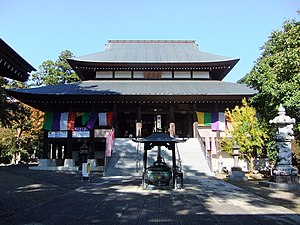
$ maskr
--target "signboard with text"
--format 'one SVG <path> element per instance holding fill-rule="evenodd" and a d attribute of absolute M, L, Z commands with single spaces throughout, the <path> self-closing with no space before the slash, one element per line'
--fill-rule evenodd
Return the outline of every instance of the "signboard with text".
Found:
<path fill-rule="evenodd" d="M 74 131 L 76 130 L 72 131 L 72 137 L 75 138 L 89 138 L 90 136 L 90 131 L 83 131 L 85 130 L 81 131 Z"/>
<path fill-rule="evenodd" d="M 48 138 L 67 138 L 68 136 L 68 132 L 66 131 L 49 131 L 48 134 Z"/>
<path fill-rule="evenodd" d="M 97 138 L 107 138 L 107 135 L 108 137 L 110 131 L 112 130 L 110 129 L 95 129 L 94 132 L 94 137 Z"/>

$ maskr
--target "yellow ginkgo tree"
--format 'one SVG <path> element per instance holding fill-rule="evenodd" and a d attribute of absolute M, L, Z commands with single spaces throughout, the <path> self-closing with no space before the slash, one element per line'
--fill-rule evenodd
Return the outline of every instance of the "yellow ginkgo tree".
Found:
<path fill-rule="evenodd" d="M 235 141 L 240 147 L 240 151 L 243 157 L 247 159 L 249 163 L 249 170 L 250 174 L 253 173 L 254 167 L 254 159 L 262 153 L 264 147 L 265 141 L 268 137 L 264 128 L 260 125 L 259 121 L 256 116 L 256 109 L 248 105 L 246 99 L 242 99 L 242 106 L 236 106 L 233 110 L 226 109 L 226 119 L 232 124 L 231 129 L 226 129 L 227 136 L 222 138 L 220 144 L 222 149 L 232 154 L 232 147 Z"/>

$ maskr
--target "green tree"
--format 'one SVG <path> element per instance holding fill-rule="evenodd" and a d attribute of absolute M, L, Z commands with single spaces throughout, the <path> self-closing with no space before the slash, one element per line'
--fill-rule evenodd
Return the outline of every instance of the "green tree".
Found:
<path fill-rule="evenodd" d="M 245 83 L 249 86 L 259 91 L 260 92 L 251 99 L 251 103 L 257 110 L 266 123 L 277 115 L 277 107 L 282 103 L 286 110 L 288 115 L 296 119 L 295 129 L 296 137 L 296 141 L 292 146 L 294 161 L 299 163 L 300 153 L 297 149 L 299 149 L 300 125 L 300 22 L 294 19 L 289 21 L 285 21 L 281 30 L 277 30 L 271 33 L 268 40 L 261 49 L 263 54 L 259 57 L 250 73 L 240 80 L 239 83 Z M 269 156 L 275 157 L 277 151 L 274 147 L 274 142 L 271 139 L 267 146 L 273 146 L 268 149 Z M 269 134 L 274 133 L 274 128 L 269 125 Z"/>
<path fill-rule="evenodd" d="M 44 61 L 37 72 L 32 74 L 32 80 L 36 86 L 45 85 L 51 85 L 68 83 L 75 82 L 80 80 L 78 76 L 71 67 L 67 61 L 68 58 L 73 58 L 74 56 L 72 52 L 68 50 L 66 50 L 61 52 L 57 60 L 54 62 L 50 60 Z"/>
<path fill-rule="evenodd" d="M 16 81 L 12 81 L 10 82 L 4 78 L 0 78 L 0 98 L 1 102 L 0 113 L 0 127 L 4 127 L 8 128 L 13 126 L 16 121 L 24 114 L 22 113 L 26 113 L 26 110 L 24 110 L 23 105 L 18 101 L 8 96 L 4 90 L 6 88 L 15 88 L 13 87 L 23 88 L 27 87 L 25 83 L 23 83 Z"/>
<path fill-rule="evenodd" d="M 9 81 L 3 78 L 0 81 L 1 85 L 0 92 L 1 101 L 0 114 L 0 162 L 6 163 L 10 163 L 14 159 L 21 158 L 26 159 L 31 154 L 32 154 L 35 147 L 40 145 L 40 138 L 39 134 L 42 129 L 42 125 L 43 113 L 37 110 L 32 108 L 21 102 L 8 96 L 4 90 L 4 89 L 15 88 L 28 88 L 28 84 L 16 81 Z"/>
<path fill-rule="evenodd" d="M 242 106 L 237 106 L 232 110 L 226 109 L 226 119 L 232 123 L 232 129 L 227 129 L 226 132 L 227 136 L 221 139 L 221 148 L 227 152 L 232 153 L 232 147 L 236 141 L 240 148 L 243 157 L 247 159 L 249 163 L 249 170 L 251 174 L 254 169 L 254 159 L 262 154 L 265 142 L 268 137 L 264 129 L 260 124 L 256 116 L 256 112 L 255 108 L 248 105 L 246 99 L 242 99 Z"/>
<path fill-rule="evenodd" d="M 251 72 L 239 81 L 239 83 L 245 83 L 249 86 L 259 91 L 259 93 L 252 98 L 250 103 L 255 107 L 262 117 L 268 121 L 276 116 L 277 112 L 277 108 L 281 102 L 286 109 L 289 116 L 296 118 L 296 129 L 300 132 L 300 115 L 299 111 L 300 107 L 300 22 L 295 20 L 293 20 L 284 22 L 282 29 L 272 32 L 268 40 L 261 49 L 264 50 L 256 62 Z"/>

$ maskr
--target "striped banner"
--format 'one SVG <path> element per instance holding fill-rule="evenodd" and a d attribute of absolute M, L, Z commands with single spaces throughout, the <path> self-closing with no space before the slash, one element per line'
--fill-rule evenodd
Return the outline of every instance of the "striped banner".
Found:
<path fill-rule="evenodd" d="M 74 130 L 75 124 L 76 113 L 74 112 L 69 112 L 68 119 L 67 130 Z"/>
<path fill-rule="evenodd" d="M 113 151 L 114 145 L 114 131 L 112 130 L 108 132 L 108 135 L 106 139 L 106 147 L 105 156 L 107 157 L 111 157 Z"/>
<path fill-rule="evenodd" d="M 69 114 L 68 112 L 64 112 L 60 114 L 60 122 L 59 129 L 62 130 L 67 130 L 68 128 L 68 120 Z"/>
<path fill-rule="evenodd" d="M 215 131 L 219 130 L 219 116 L 218 112 L 212 112 L 212 121 L 211 128 L 214 132 Z"/>
<path fill-rule="evenodd" d="M 82 125 L 86 125 L 92 115 L 92 112 L 84 112 L 82 115 Z"/>
<path fill-rule="evenodd" d="M 211 125 L 212 121 L 212 113 L 210 112 L 196 112 L 198 120 L 198 125 L 203 126 L 207 126 Z"/>
<path fill-rule="evenodd" d="M 225 129 L 226 122 L 225 113 L 224 112 L 220 112 L 218 113 L 219 121 L 219 126 L 218 128 L 220 131 L 224 131 Z"/>
<path fill-rule="evenodd" d="M 60 130 L 60 114 L 62 114 L 58 112 L 54 112 L 52 126 L 52 130 Z"/>
<path fill-rule="evenodd" d="M 211 125 L 212 123 L 212 113 L 210 112 L 204 112 L 204 125 L 207 126 Z"/>
<path fill-rule="evenodd" d="M 221 130 L 219 131 L 224 131 L 225 129 L 225 113 L 223 112 L 196 112 L 199 126 L 207 126 L 211 125 L 211 129 L 214 131 Z"/>
<path fill-rule="evenodd" d="M 112 126 L 113 117 L 113 113 L 111 112 L 103 112 L 105 113 L 100 113 L 98 114 L 99 120 L 99 126 Z"/>
<path fill-rule="evenodd" d="M 45 112 L 44 119 L 43 129 L 48 130 L 56 130 L 54 131 L 63 130 L 74 130 L 75 124 L 75 118 L 81 116 L 82 118 L 82 124 L 84 127 L 84 125 L 89 129 L 93 129 L 98 118 L 99 120 L 99 126 L 112 126 L 113 120 L 113 112 L 96 113 L 88 112 L 83 113 L 71 112 Z"/>
<path fill-rule="evenodd" d="M 204 123 L 204 112 L 196 112 L 198 121 L 198 125 L 202 125 L 203 127 Z"/>
<path fill-rule="evenodd" d="M 53 112 L 45 112 L 44 119 L 43 129 L 46 130 L 50 130 L 52 129 L 53 117 Z"/>
<path fill-rule="evenodd" d="M 96 121 L 97 119 L 97 113 L 93 112 L 95 113 L 92 113 L 89 119 L 86 124 L 86 127 L 89 129 L 93 129 Z"/>

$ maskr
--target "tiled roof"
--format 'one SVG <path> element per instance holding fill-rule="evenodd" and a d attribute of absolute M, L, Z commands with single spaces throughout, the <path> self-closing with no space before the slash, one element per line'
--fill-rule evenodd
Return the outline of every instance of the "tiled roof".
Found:
<path fill-rule="evenodd" d="M 212 80 L 175 80 L 171 81 L 163 80 L 108 80 L 104 81 L 94 80 L 84 81 L 75 83 L 45 86 L 36 88 L 13 90 L 7 90 L 13 94 L 14 92 L 18 93 L 38 95 L 68 96 L 73 95 L 84 95 L 88 96 L 105 95 L 155 95 L 159 96 L 182 95 L 188 96 L 189 95 L 211 96 L 226 95 L 245 95 L 249 96 L 256 94 L 256 91 L 243 84 L 232 83 L 228 82 Z"/>
<path fill-rule="evenodd" d="M 37 70 L 33 67 L 25 60 L 5 42 L 0 37 L 0 76 L 6 77 L 12 79 L 20 81 L 27 81 L 29 77 L 29 73 Z"/>
<path fill-rule="evenodd" d="M 116 40 L 112 40 L 107 43 L 104 51 L 72 59 L 75 60 L 88 62 L 125 63 L 194 63 L 221 62 L 233 60 L 238 60 L 235 58 L 231 58 L 217 55 L 200 51 L 195 41 L 183 40 Z"/>

